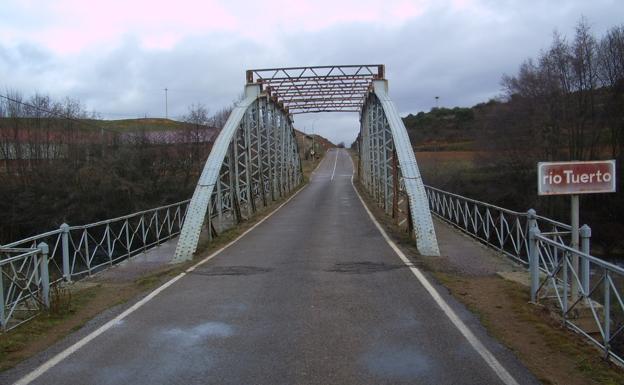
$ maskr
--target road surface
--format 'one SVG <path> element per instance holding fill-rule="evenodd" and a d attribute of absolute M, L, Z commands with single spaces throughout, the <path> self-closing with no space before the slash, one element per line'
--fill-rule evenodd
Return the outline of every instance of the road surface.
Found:
<path fill-rule="evenodd" d="M 346 150 L 337 149 L 329 152 L 306 187 L 280 210 L 223 252 L 170 285 L 126 317 L 82 346 L 73 345 L 81 338 L 70 338 L 64 342 L 72 354 L 60 358 L 49 353 L 31 361 L 29 368 L 20 368 L 20 376 L 31 373 L 34 384 L 352 384 L 461 384 L 538 383 L 512 354 L 487 335 L 474 317 L 447 295 L 445 289 L 433 285 L 441 295 L 438 302 L 384 239 L 365 210 L 352 185 L 352 164 Z M 473 338 L 470 342 L 439 304 L 447 303 Z M 496 363 L 486 361 L 487 354 L 493 354 Z"/>

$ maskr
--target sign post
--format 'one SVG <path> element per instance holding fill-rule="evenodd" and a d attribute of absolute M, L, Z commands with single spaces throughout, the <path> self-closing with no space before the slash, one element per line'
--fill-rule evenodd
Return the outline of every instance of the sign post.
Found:
<path fill-rule="evenodd" d="M 563 162 L 538 162 L 538 195 L 571 195 L 571 242 L 570 247 L 579 251 L 579 194 L 602 193 L 616 192 L 616 173 L 615 160 L 605 160 L 607 161 Z M 571 294 L 572 303 L 577 300 L 579 291 L 578 280 L 572 277 Z M 573 255 L 572 262 L 573 274 L 585 281 L 587 277 L 580 278 L 579 273 L 579 255 Z"/>
<path fill-rule="evenodd" d="M 571 242 L 570 247 L 578 251 L 579 249 L 579 195 L 574 193 L 571 197 L 571 212 L 570 216 L 571 220 Z M 571 299 L 572 303 L 576 302 L 577 298 L 578 290 L 578 280 L 572 276 L 571 283 Z M 579 258 L 576 254 L 572 256 L 572 264 L 573 274 L 579 274 Z"/>

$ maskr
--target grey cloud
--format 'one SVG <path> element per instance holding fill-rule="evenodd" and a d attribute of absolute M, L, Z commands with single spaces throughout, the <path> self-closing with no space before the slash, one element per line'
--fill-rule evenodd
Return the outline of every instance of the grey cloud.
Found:
<path fill-rule="evenodd" d="M 500 78 L 505 73 L 515 73 L 522 60 L 535 55 L 549 44 L 553 30 L 557 29 L 571 38 L 576 21 L 583 15 L 590 21 L 596 34 L 600 35 L 608 28 L 621 23 L 624 6 L 620 1 L 597 0 L 590 2 L 580 0 L 561 2 L 536 0 L 532 1 L 489 1 L 482 3 L 487 12 L 455 11 L 444 5 L 433 5 L 424 15 L 403 25 L 392 28 L 356 23 L 335 26 L 318 32 L 294 32 L 271 38 L 266 41 L 246 39 L 223 33 L 188 37 L 169 50 L 145 50 L 130 34 L 116 49 L 100 51 L 97 47 L 77 55 L 57 57 L 37 47 L 25 45 L 0 46 L 0 88 L 14 88 L 28 94 L 37 90 L 59 97 L 69 96 L 81 99 L 89 108 L 101 111 L 103 116 L 111 118 L 164 115 L 164 88 L 169 87 L 170 116 L 183 115 L 190 104 L 199 102 L 214 111 L 231 103 L 243 90 L 245 69 L 262 67 L 362 63 L 386 63 L 391 96 L 402 114 L 428 110 L 435 105 L 434 96 L 441 96 L 440 103 L 445 106 L 470 106 L 500 94 Z M 295 122 L 298 127 L 312 129 L 337 142 L 351 143 L 358 131 L 358 115 L 344 114 L 296 115 Z"/>

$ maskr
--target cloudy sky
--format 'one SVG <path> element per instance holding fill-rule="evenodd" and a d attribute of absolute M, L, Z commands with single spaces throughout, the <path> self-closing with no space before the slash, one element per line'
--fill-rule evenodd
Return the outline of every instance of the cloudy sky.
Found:
<path fill-rule="evenodd" d="M 266 0 L 253 2 L 237 0 L 106 0 L 2 0 L 0 7 L 0 90 L 16 90 L 28 95 L 39 92 L 58 98 L 70 97 L 81 100 L 86 107 L 110 119 L 164 115 L 164 87 L 169 88 L 169 116 L 181 117 L 191 104 L 202 103 L 214 112 L 230 104 L 243 90 L 246 68 L 339 64 L 386 64 L 391 96 L 402 114 L 428 111 L 435 103 L 434 96 L 440 96 L 441 106 L 470 106 L 499 95 L 501 74 L 514 74 L 522 61 L 547 47 L 555 29 L 571 38 L 578 18 L 585 16 L 598 37 L 610 27 L 624 23 L 624 2 L 620 0 L 383 0 L 333 0 Z M 335 141 L 351 142 L 359 131 L 357 114 L 296 115 L 295 126 L 324 135 Z"/>

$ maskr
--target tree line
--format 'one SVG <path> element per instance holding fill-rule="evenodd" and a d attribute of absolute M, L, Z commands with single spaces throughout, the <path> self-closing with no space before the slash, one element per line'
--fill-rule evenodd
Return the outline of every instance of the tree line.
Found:
<path fill-rule="evenodd" d="M 534 58 L 525 59 L 515 74 L 502 76 L 501 82 L 504 92 L 499 98 L 471 107 L 472 115 L 459 109 L 452 110 L 442 109 L 406 118 L 406 125 L 414 128 L 411 138 L 442 140 L 447 151 L 457 147 L 478 154 L 471 166 L 460 162 L 452 163 L 455 168 L 446 175 L 439 168 L 436 174 L 425 175 L 427 183 L 478 199 L 490 202 L 519 211 L 535 208 L 539 213 L 565 222 L 569 222 L 569 199 L 565 197 L 537 197 L 537 161 L 593 160 L 617 159 L 618 193 L 585 195 L 581 199 L 581 221 L 592 226 L 593 243 L 601 253 L 624 256 L 624 242 L 621 237 L 624 227 L 624 200 L 622 176 L 622 162 L 624 158 L 624 25 L 610 28 L 601 36 L 595 35 L 586 19 L 582 18 L 577 24 L 571 39 L 555 31 L 550 45 Z"/>
<path fill-rule="evenodd" d="M 624 26 L 617 26 L 610 29 L 599 39 L 593 34 L 587 20 L 581 19 L 576 26 L 574 38 L 570 41 L 555 32 L 550 47 L 540 53 L 536 59 L 528 59 L 521 65 L 517 75 L 503 76 L 502 83 L 507 101 L 504 119 L 508 141 L 522 140 L 532 147 L 529 151 L 544 160 L 581 160 L 622 157 L 624 147 Z"/>
<path fill-rule="evenodd" d="M 134 129 L 117 128 L 114 122 L 101 122 L 94 113 L 89 113 L 79 101 L 68 99 L 58 102 L 46 95 L 36 95 L 26 98 L 14 90 L 0 99 L 0 244 L 6 243 L 55 228 L 64 222 L 77 225 L 113 217 L 186 199 L 191 195 L 200 172 L 218 132 L 229 116 L 228 107 L 211 115 L 206 107 L 200 104 L 191 106 L 181 122 L 158 120 L 155 124 L 163 124 L 163 129 L 143 129 L 142 119 L 137 120 Z"/>

